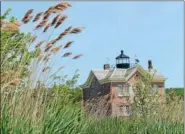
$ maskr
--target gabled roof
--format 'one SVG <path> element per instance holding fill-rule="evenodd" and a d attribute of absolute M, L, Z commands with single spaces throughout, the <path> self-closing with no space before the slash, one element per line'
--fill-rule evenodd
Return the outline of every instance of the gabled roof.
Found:
<path fill-rule="evenodd" d="M 115 68 L 112 70 L 102 70 L 98 69 L 100 70 L 95 69 L 97 70 L 92 70 L 88 78 L 88 79 L 82 87 L 89 87 L 91 82 L 92 77 L 96 77 L 100 84 L 106 83 L 109 82 L 124 82 L 128 80 L 128 79 L 132 77 L 133 74 L 137 71 L 138 71 L 142 74 L 144 75 L 148 73 L 148 71 L 149 70 L 144 70 L 141 66 L 137 65 L 136 66 L 126 69 L 121 69 Z M 160 73 L 156 71 L 152 70 L 149 73 L 150 75 L 151 73 L 151 75 L 155 81 L 165 81 L 165 77 Z"/>

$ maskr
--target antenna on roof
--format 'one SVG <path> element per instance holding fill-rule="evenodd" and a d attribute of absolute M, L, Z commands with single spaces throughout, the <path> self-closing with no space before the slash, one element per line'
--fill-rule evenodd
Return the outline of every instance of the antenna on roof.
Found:
<path fill-rule="evenodd" d="M 139 62 L 139 60 L 135 54 L 135 64 L 138 64 Z"/>

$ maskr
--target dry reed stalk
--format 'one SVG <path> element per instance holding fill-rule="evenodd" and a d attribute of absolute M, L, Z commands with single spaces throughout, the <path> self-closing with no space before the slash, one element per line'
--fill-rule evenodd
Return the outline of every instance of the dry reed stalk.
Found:
<path fill-rule="evenodd" d="M 36 26 L 34 30 L 35 30 L 42 27 L 46 24 L 48 20 L 44 20 L 42 21 Z"/>
<path fill-rule="evenodd" d="M 54 6 L 51 6 L 51 7 L 47 9 L 44 13 L 44 15 L 50 13 L 48 12 L 54 8 Z"/>
<path fill-rule="evenodd" d="M 48 12 L 52 14 L 54 13 L 58 13 L 64 11 L 64 10 L 57 9 L 55 8 L 56 9 L 52 9 Z"/>
<path fill-rule="evenodd" d="M 75 56 L 71 59 L 77 59 L 81 57 L 82 56 L 84 55 L 80 54 Z"/>
<path fill-rule="evenodd" d="M 61 49 L 62 45 L 57 47 L 56 47 L 52 49 L 51 48 L 51 52 L 55 54 Z"/>
<path fill-rule="evenodd" d="M 48 13 L 44 15 L 43 20 L 48 20 L 50 15 L 52 14 L 50 13 Z"/>
<path fill-rule="evenodd" d="M 51 44 L 54 44 L 59 40 L 55 39 L 50 41 Z"/>
<path fill-rule="evenodd" d="M 72 7 L 70 6 L 72 5 L 67 2 L 63 2 L 58 4 L 54 7 L 56 8 L 60 8 L 58 7 L 65 9 L 69 7 Z"/>
<path fill-rule="evenodd" d="M 30 16 L 26 18 L 23 20 L 23 23 L 26 24 L 34 17 L 32 16 Z"/>
<path fill-rule="evenodd" d="M 20 79 L 17 78 L 15 79 L 8 84 L 11 86 L 15 86 L 19 84 L 20 83 Z"/>
<path fill-rule="evenodd" d="M 61 66 L 58 70 L 58 71 L 64 69 L 64 66 Z"/>
<path fill-rule="evenodd" d="M 67 57 L 71 55 L 73 53 L 70 52 L 65 53 L 62 57 Z"/>
<path fill-rule="evenodd" d="M 60 15 L 58 15 L 54 17 L 51 23 L 52 26 L 55 25 L 58 20 L 58 19 Z"/>
<path fill-rule="evenodd" d="M 52 43 L 48 43 L 46 46 L 45 50 L 44 51 L 46 52 L 51 48 L 53 44 Z"/>
<path fill-rule="evenodd" d="M 37 36 L 33 36 L 31 39 L 31 43 L 33 43 L 37 38 Z"/>
<path fill-rule="evenodd" d="M 29 18 L 30 15 L 33 11 L 33 9 L 29 9 L 25 14 L 22 20 L 23 23 L 27 18 Z"/>
<path fill-rule="evenodd" d="M 48 61 L 50 59 L 50 55 L 49 57 L 48 55 L 44 57 L 43 61 Z"/>
<path fill-rule="evenodd" d="M 62 16 L 58 19 L 56 26 L 55 27 L 55 28 L 59 27 L 64 21 L 67 17 L 66 15 Z"/>
<path fill-rule="evenodd" d="M 44 40 L 39 42 L 38 42 L 35 47 L 37 48 L 41 46 L 45 41 Z"/>
<path fill-rule="evenodd" d="M 72 29 L 73 30 L 69 33 L 77 34 L 75 33 L 80 33 L 84 28 L 85 27 L 79 27 Z"/>
<path fill-rule="evenodd" d="M 44 56 L 45 55 L 39 55 L 38 58 L 37 63 L 39 63 L 42 59 Z"/>
<path fill-rule="evenodd" d="M 13 24 L 14 24 L 18 27 L 22 26 L 21 25 L 20 22 L 16 20 L 16 21 L 13 22 Z"/>
<path fill-rule="evenodd" d="M 46 32 L 51 25 L 51 23 L 50 23 L 46 25 L 43 31 L 44 32 Z"/>
<path fill-rule="evenodd" d="M 73 42 L 74 41 L 69 41 L 69 43 L 68 41 L 64 47 L 65 48 L 66 48 L 70 47 Z"/>
<path fill-rule="evenodd" d="M 63 31 L 65 32 L 63 32 L 58 36 L 56 40 L 57 40 L 57 41 L 61 39 L 70 32 L 70 31 L 72 27 L 71 26 L 69 27 L 68 28 Z"/>
<path fill-rule="evenodd" d="M 4 26 L 0 28 L 3 30 L 8 31 L 18 31 L 19 30 L 19 26 L 18 26 L 13 23 L 8 23 Z"/>
<path fill-rule="evenodd" d="M 49 67 L 44 67 L 42 71 L 43 72 L 45 72 L 49 70 L 51 68 Z"/>
<path fill-rule="evenodd" d="M 35 19 L 34 17 L 33 22 L 35 22 L 39 20 L 44 12 L 38 12 L 40 13 L 36 14 Z"/>

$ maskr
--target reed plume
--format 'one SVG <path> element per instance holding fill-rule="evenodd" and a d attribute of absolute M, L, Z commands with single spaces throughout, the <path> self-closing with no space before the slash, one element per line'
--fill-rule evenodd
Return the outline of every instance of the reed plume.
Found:
<path fill-rule="evenodd" d="M 78 59 L 82 56 L 84 55 L 80 54 L 75 56 L 71 59 Z"/>
<path fill-rule="evenodd" d="M 65 8 L 72 7 L 70 6 L 72 5 L 67 2 L 63 2 L 58 4 L 54 7 L 56 8 L 67 9 Z"/>
<path fill-rule="evenodd" d="M 18 26 L 13 23 L 7 23 L 7 24 L 2 26 L 1 28 L 2 30 L 11 31 L 18 31 L 19 30 L 19 26 Z"/>
<path fill-rule="evenodd" d="M 70 52 L 65 53 L 62 57 L 67 57 L 71 55 L 73 53 Z"/>
<path fill-rule="evenodd" d="M 31 39 L 31 43 L 33 43 L 37 38 L 37 36 L 33 36 Z"/>
<path fill-rule="evenodd" d="M 44 67 L 42 71 L 43 72 L 45 72 L 49 70 L 51 68 L 49 67 Z"/>
<path fill-rule="evenodd" d="M 30 16 L 26 18 L 23 20 L 23 23 L 26 24 L 34 17 L 32 16 Z"/>
<path fill-rule="evenodd" d="M 55 6 L 51 6 L 51 7 L 47 9 L 44 13 L 44 15 L 49 13 L 51 9 L 52 10 L 54 7 Z"/>
<path fill-rule="evenodd" d="M 74 41 L 69 41 L 69 43 L 68 41 L 64 47 L 65 48 L 66 48 L 70 47 L 73 42 Z"/>
<path fill-rule="evenodd" d="M 55 19 L 53 19 L 51 24 L 52 26 L 55 25 L 58 20 L 58 19 L 60 15 L 58 15 L 53 18 Z"/>
<path fill-rule="evenodd" d="M 44 56 L 45 55 L 39 55 L 38 58 L 37 63 L 39 63 L 42 59 Z"/>
<path fill-rule="evenodd" d="M 51 44 L 55 44 L 58 40 L 56 39 L 54 39 L 50 41 Z"/>
<path fill-rule="evenodd" d="M 73 30 L 69 33 L 77 34 L 75 33 L 80 33 L 84 28 L 85 27 L 79 27 L 72 29 Z"/>
<path fill-rule="evenodd" d="M 58 71 L 64 69 L 64 66 L 61 66 L 58 70 Z"/>
<path fill-rule="evenodd" d="M 11 86 L 15 86 L 19 84 L 20 83 L 20 79 L 16 78 L 18 79 L 16 79 L 11 82 L 10 83 Z"/>
<path fill-rule="evenodd" d="M 49 54 L 45 56 L 43 60 L 44 61 L 48 61 L 50 58 L 51 54 Z"/>
<path fill-rule="evenodd" d="M 46 47 L 44 51 L 46 52 L 51 48 L 53 44 L 49 43 L 46 45 Z"/>
<path fill-rule="evenodd" d="M 27 23 L 29 19 L 27 19 L 31 17 L 29 17 L 30 15 L 33 11 L 33 9 L 29 9 L 25 14 L 22 20 L 22 22 Z"/>
<path fill-rule="evenodd" d="M 61 49 L 62 45 L 61 46 L 57 46 L 57 47 L 51 49 L 51 52 L 55 54 Z"/>
<path fill-rule="evenodd" d="M 35 47 L 37 48 L 41 46 L 45 41 L 44 40 L 39 42 L 38 42 Z"/>
<path fill-rule="evenodd" d="M 38 29 L 42 27 L 46 24 L 48 20 L 44 20 L 42 21 L 36 26 L 34 30 Z"/>
<path fill-rule="evenodd" d="M 48 20 L 50 15 L 52 14 L 50 13 L 48 13 L 44 15 L 43 20 Z"/>
<path fill-rule="evenodd" d="M 17 20 L 12 23 L 14 24 L 18 27 L 20 27 L 20 25 L 21 25 L 19 21 L 18 22 Z"/>
<path fill-rule="evenodd" d="M 63 37 L 69 33 L 72 27 L 67 27 L 69 28 L 65 29 L 65 31 L 60 34 L 56 39 L 58 41 L 62 39 Z"/>
<path fill-rule="evenodd" d="M 46 25 L 43 31 L 44 32 L 46 32 L 51 25 L 51 23 L 50 23 Z"/>
<path fill-rule="evenodd" d="M 58 20 L 56 25 L 55 28 L 59 27 L 67 17 L 68 16 L 63 15 L 65 16 L 61 16 Z"/>
<path fill-rule="evenodd" d="M 44 12 L 39 12 L 35 17 L 33 20 L 33 22 L 35 22 L 39 20 Z"/>

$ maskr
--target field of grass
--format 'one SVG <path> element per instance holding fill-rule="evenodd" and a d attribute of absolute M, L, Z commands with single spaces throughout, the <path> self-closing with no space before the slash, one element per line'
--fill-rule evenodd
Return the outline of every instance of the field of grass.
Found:
<path fill-rule="evenodd" d="M 39 13 L 32 18 L 30 15 L 34 10 L 28 10 L 20 24 L 20 22 L 14 18 L 7 19 L 8 11 L 3 15 L 1 17 L 1 36 L 1 106 L 1 133 L 4 134 L 183 134 L 184 132 L 184 107 L 183 109 L 184 100 L 175 97 L 166 104 L 156 105 L 150 105 L 151 111 L 143 117 L 135 115 L 128 118 L 124 117 L 115 118 L 111 117 L 107 117 L 103 115 L 99 116 L 89 116 L 82 106 L 82 90 L 78 87 L 75 86 L 78 76 L 77 72 L 71 80 L 65 76 L 58 76 L 57 73 L 62 70 L 64 66 L 60 66 L 57 71 L 53 73 L 52 66 L 55 60 L 52 56 L 60 56 L 59 51 L 63 58 L 68 58 L 73 54 L 66 49 L 73 43 L 71 42 L 67 42 L 62 46 L 56 43 L 65 37 L 65 36 L 82 32 L 83 28 L 79 27 L 74 28 L 70 27 L 66 28 L 57 38 L 51 40 L 49 36 L 44 40 L 40 40 L 39 36 L 45 33 L 50 28 L 57 30 L 67 17 L 60 14 L 55 15 L 51 23 L 48 23 L 49 13 L 54 14 L 54 9 L 58 14 L 72 5 L 65 3 L 60 3 L 44 11 L 45 14 L 39 14 Z M 26 33 L 21 33 L 20 29 L 21 25 L 25 25 L 29 22 L 34 23 L 38 22 L 35 28 L 36 32 L 30 34 Z M 74 60 L 80 58 L 83 54 L 76 54 L 71 58 Z M 35 49 L 31 52 L 30 47 Z M 38 18 L 42 18 L 40 22 Z M 61 49 L 65 51 L 60 52 Z M 54 83 L 52 84 L 46 85 L 49 83 Z"/>
<path fill-rule="evenodd" d="M 10 94 L 8 98 L 3 98 L 2 113 L 1 132 L 4 134 L 12 133 L 17 134 L 23 133 L 26 134 L 34 134 L 38 133 L 53 134 L 157 134 L 184 134 L 183 108 L 183 104 L 174 104 L 169 108 L 162 108 L 163 112 L 161 115 L 150 115 L 144 119 L 145 118 L 135 117 L 126 118 L 124 117 L 115 118 L 107 117 L 92 117 L 87 115 L 81 106 L 81 104 L 77 102 L 75 103 L 68 101 L 68 97 L 64 98 L 60 97 L 53 97 L 48 101 L 42 102 L 44 95 L 39 93 L 36 98 L 32 100 L 30 90 L 26 93 L 14 93 Z M 59 94 L 55 96 L 60 96 Z"/>

